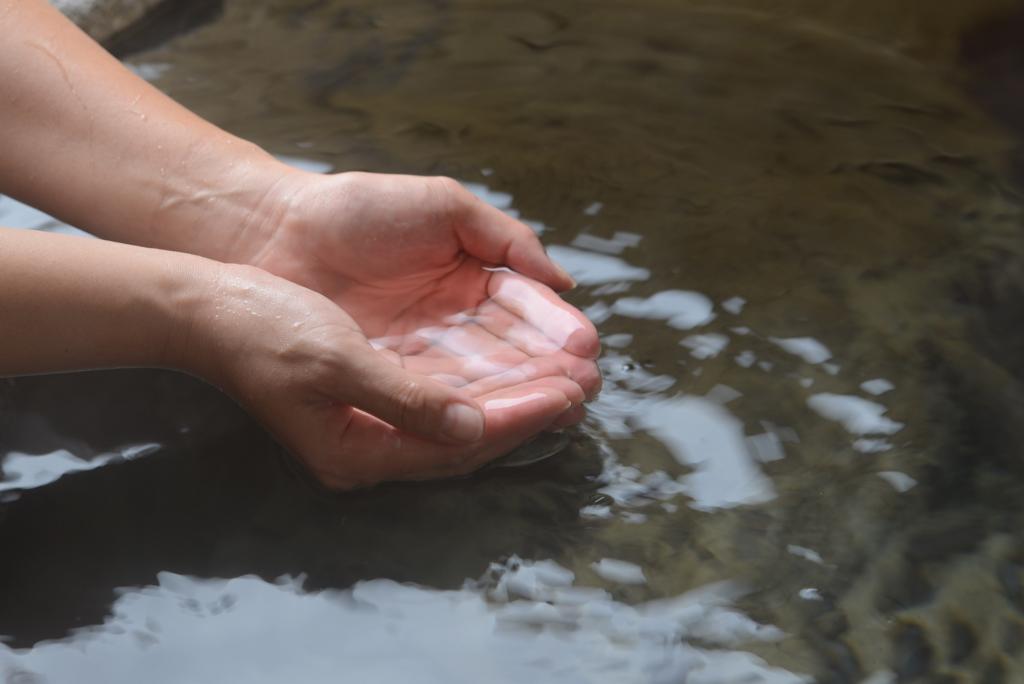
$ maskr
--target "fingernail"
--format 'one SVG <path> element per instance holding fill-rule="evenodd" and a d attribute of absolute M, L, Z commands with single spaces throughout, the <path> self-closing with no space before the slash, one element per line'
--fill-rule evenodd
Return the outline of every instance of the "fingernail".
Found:
<path fill-rule="evenodd" d="M 475 442 L 483 436 L 484 428 L 484 418 L 481 411 L 468 405 L 460 403 L 452 403 L 447 406 L 444 411 L 441 428 L 443 433 L 450 438 L 462 442 Z"/>
<path fill-rule="evenodd" d="M 560 273 L 567 279 L 571 282 L 570 289 L 575 288 L 577 284 L 576 280 L 562 267 L 556 263 L 555 266 Z"/>

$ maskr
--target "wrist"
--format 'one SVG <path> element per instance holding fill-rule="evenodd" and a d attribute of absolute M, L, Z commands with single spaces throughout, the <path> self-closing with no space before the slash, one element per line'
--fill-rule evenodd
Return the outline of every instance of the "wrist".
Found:
<path fill-rule="evenodd" d="M 226 136 L 205 146 L 179 167 L 179 173 L 164 178 L 160 194 L 162 199 L 154 211 L 148 232 L 152 246 L 192 253 L 222 262 L 247 263 L 272 237 L 275 226 L 287 209 L 292 178 L 303 173 L 279 161 L 256 145 L 232 136 Z"/>

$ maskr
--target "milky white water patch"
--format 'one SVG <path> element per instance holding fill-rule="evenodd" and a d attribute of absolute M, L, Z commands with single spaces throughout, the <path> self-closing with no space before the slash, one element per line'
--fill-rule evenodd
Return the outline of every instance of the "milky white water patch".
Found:
<path fill-rule="evenodd" d="M 636 233 L 622 232 L 616 232 L 612 238 L 603 238 L 587 233 L 581 233 L 572 241 L 571 245 L 578 248 L 608 254 L 619 255 L 627 248 L 636 247 L 640 243 L 642 236 Z"/>
<path fill-rule="evenodd" d="M 332 164 L 320 160 L 316 160 L 302 157 L 282 155 L 275 155 L 276 159 L 287 165 L 307 172 L 323 174 L 331 172 L 334 168 Z"/>
<path fill-rule="evenodd" d="M 631 585 L 645 584 L 647 580 L 641 567 L 633 563 L 621 560 L 609 558 L 604 558 L 591 565 L 596 574 L 606 581 L 622 584 Z"/>
<path fill-rule="evenodd" d="M 62 222 L 43 212 L 6 196 L 0 196 L 0 225 L 7 227 L 40 230 L 83 237 L 93 237 L 87 233 Z"/>
<path fill-rule="evenodd" d="M 546 398 L 546 394 L 537 392 L 518 397 L 487 400 L 484 404 L 485 409 L 490 410 L 498 410 L 521 405 L 533 401 Z"/>
<path fill-rule="evenodd" d="M 607 335 L 601 338 L 602 345 L 605 347 L 615 349 L 621 349 L 630 345 L 634 338 L 632 334 L 624 333 Z"/>
<path fill-rule="evenodd" d="M 757 357 L 752 350 L 744 350 L 734 357 L 735 362 L 742 367 L 749 368 L 757 361 Z"/>
<path fill-rule="evenodd" d="M 729 581 L 706 586 L 672 598 L 632 605 L 615 601 L 601 588 L 574 585 L 574 573 L 550 561 L 529 562 L 514 557 L 504 564 L 492 564 L 489 576 L 458 591 L 444 591 L 379 580 L 361 581 L 349 589 L 306 592 L 298 580 L 284 579 L 272 584 L 251 575 L 228 580 L 199 579 L 161 571 L 154 586 L 119 590 L 110 615 L 102 625 L 80 629 L 66 638 L 37 643 L 33 648 L 14 650 L 0 643 L 0 670 L 13 680 L 126 684 L 212 684 L 221 682 L 330 684 L 345 681 L 379 684 L 509 684 L 527 681 L 537 684 L 610 684 L 619 682 L 729 684 L 740 681 L 780 684 L 808 683 L 810 678 L 770 666 L 757 656 L 740 650 L 744 644 L 778 641 L 784 636 L 777 628 L 755 622 L 731 606 L 743 592 Z"/>
<path fill-rule="evenodd" d="M 907 491 L 912 488 L 917 484 L 917 480 L 903 472 L 895 471 L 881 471 L 876 474 L 888 483 L 898 492 L 902 493 Z"/>
<path fill-rule="evenodd" d="M 878 396 L 894 389 L 894 384 L 883 378 L 877 378 L 875 379 L 868 380 L 860 384 L 861 389 L 870 394 Z"/>
<path fill-rule="evenodd" d="M 599 300 L 581 310 L 582 312 L 594 325 L 599 325 L 607 320 L 613 315 L 610 308 L 603 300 Z"/>
<path fill-rule="evenodd" d="M 809 548 L 791 544 L 786 547 L 786 551 L 795 556 L 799 557 L 817 564 L 823 564 L 823 560 L 819 553 Z"/>
<path fill-rule="evenodd" d="M 769 432 L 759 434 L 753 435 L 746 438 L 747 445 L 752 455 L 761 463 L 767 463 L 781 460 L 786 456 L 780 439 L 776 434 Z"/>
<path fill-rule="evenodd" d="M 506 213 L 517 219 L 520 213 L 513 208 L 513 198 L 511 194 L 505 192 L 493 190 L 488 186 L 482 183 L 476 182 L 463 182 L 463 186 L 474 195 L 488 204 Z"/>
<path fill-rule="evenodd" d="M 734 296 L 722 302 L 721 306 L 726 311 L 734 315 L 739 315 L 746 304 L 746 299 L 738 296 Z"/>
<path fill-rule="evenodd" d="M 892 444 L 887 439 L 881 438 L 857 438 L 853 444 L 853 448 L 857 451 L 867 454 L 879 453 L 892 449 Z"/>
<path fill-rule="evenodd" d="M 704 396 L 709 400 L 719 404 L 727 404 L 743 396 L 741 392 L 729 386 L 722 384 L 715 384 Z"/>
<path fill-rule="evenodd" d="M 799 357 L 809 364 L 817 364 L 826 361 L 832 357 L 830 350 L 823 344 L 815 339 L 810 337 L 781 338 L 769 337 L 770 341 L 789 353 Z"/>
<path fill-rule="evenodd" d="M 690 329 L 708 323 L 714 318 L 713 305 L 709 298 L 697 292 L 678 290 L 666 290 L 645 298 L 628 297 L 617 300 L 612 307 L 613 312 L 619 315 L 635 318 L 665 320 L 671 328 Z"/>
<path fill-rule="evenodd" d="M 808 406 L 824 418 L 838 422 L 850 433 L 859 435 L 872 434 L 894 434 L 904 427 L 903 423 L 896 422 L 884 416 L 887 411 L 885 406 L 856 396 L 827 393 L 814 394 L 807 399 Z"/>
<path fill-rule="evenodd" d="M 709 333 L 705 334 L 697 334 L 688 336 L 679 341 L 681 345 L 691 350 L 691 355 L 698 359 L 703 360 L 716 357 L 721 351 L 725 349 L 729 342 L 729 338 L 725 335 L 714 333 Z"/>
<path fill-rule="evenodd" d="M 599 213 L 603 207 L 603 202 L 596 201 L 585 207 L 583 211 L 584 215 L 591 216 L 595 216 Z"/>
<path fill-rule="evenodd" d="M 588 286 L 624 281 L 642 281 L 650 278 L 650 271 L 645 268 L 636 267 L 617 257 L 592 252 L 565 246 L 553 245 L 547 248 L 548 255 L 571 275 L 579 285 Z"/>
<path fill-rule="evenodd" d="M 667 447 L 679 462 L 694 470 L 680 478 L 688 495 L 693 499 L 692 507 L 699 509 L 710 509 L 765 502 L 775 497 L 775 491 L 769 478 L 763 473 L 747 447 L 741 422 L 721 405 L 701 397 L 684 396 L 671 399 L 649 401 L 637 409 L 637 422 Z"/>
<path fill-rule="evenodd" d="M 88 458 L 81 458 L 64 449 L 42 454 L 31 454 L 15 451 L 10 452 L 0 458 L 0 472 L 2 476 L 0 483 L 0 492 L 12 490 L 31 489 L 41 487 L 71 473 L 96 469 L 113 462 L 128 460 L 152 453 L 161 447 L 157 443 L 145 443 L 127 447 L 115 452 L 99 454 Z"/>

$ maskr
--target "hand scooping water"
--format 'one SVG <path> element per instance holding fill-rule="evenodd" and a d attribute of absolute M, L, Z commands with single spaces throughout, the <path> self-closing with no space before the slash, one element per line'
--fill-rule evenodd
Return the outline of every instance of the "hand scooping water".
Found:
<path fill-rule="evenodd" d="M 591 355 L 572 352 L 570 347 L 580 351 L 575 337 L 586 339 L 591 330 L 589 322 L 545 286 L 505 269 L 481 268 L 488 276 L 487 298 L 474 306 L 443 316 L 439 322 L 404 332 L 401 326 L 391 330 L 392 334 L 370 339 L 371 344 L 396 364 L 441 383 L 462 388 L 475 398 L 483 398 L 482 403 L 486 412 L 513 410 L 535 400 L 543 400 L 544 394 L 531 390 L 532 384 L 548 378 L 568 377 L 580 384 L 590 398 L 599 390 L 600 379 Z M 532 464 L 562 451 L 569 441 L 563 436 L 542 436 L 531 439 L 495 461 L 494 465 L 508 467 Z M 582 415 L 582 406 L 575 406 L 551 425 L 551 430 L 578 422 Z"/>

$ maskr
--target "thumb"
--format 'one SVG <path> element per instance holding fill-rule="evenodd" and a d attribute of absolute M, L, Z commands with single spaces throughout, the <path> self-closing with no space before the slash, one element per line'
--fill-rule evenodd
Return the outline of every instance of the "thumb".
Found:
<path fill-rule="evenodd" d="M 483 412 L 477 403 L 460 391 L 424 376 L 411 373 L 390 361 L 374 349 L 367 347 L 350 356 L 351 372 L 347 378 L 339 378 L 339 398 L 345 403 L 373 415 L 398 429 L 429 440 L 468 443 L 478 441 L 484 434 L 485 420 Z"/>

